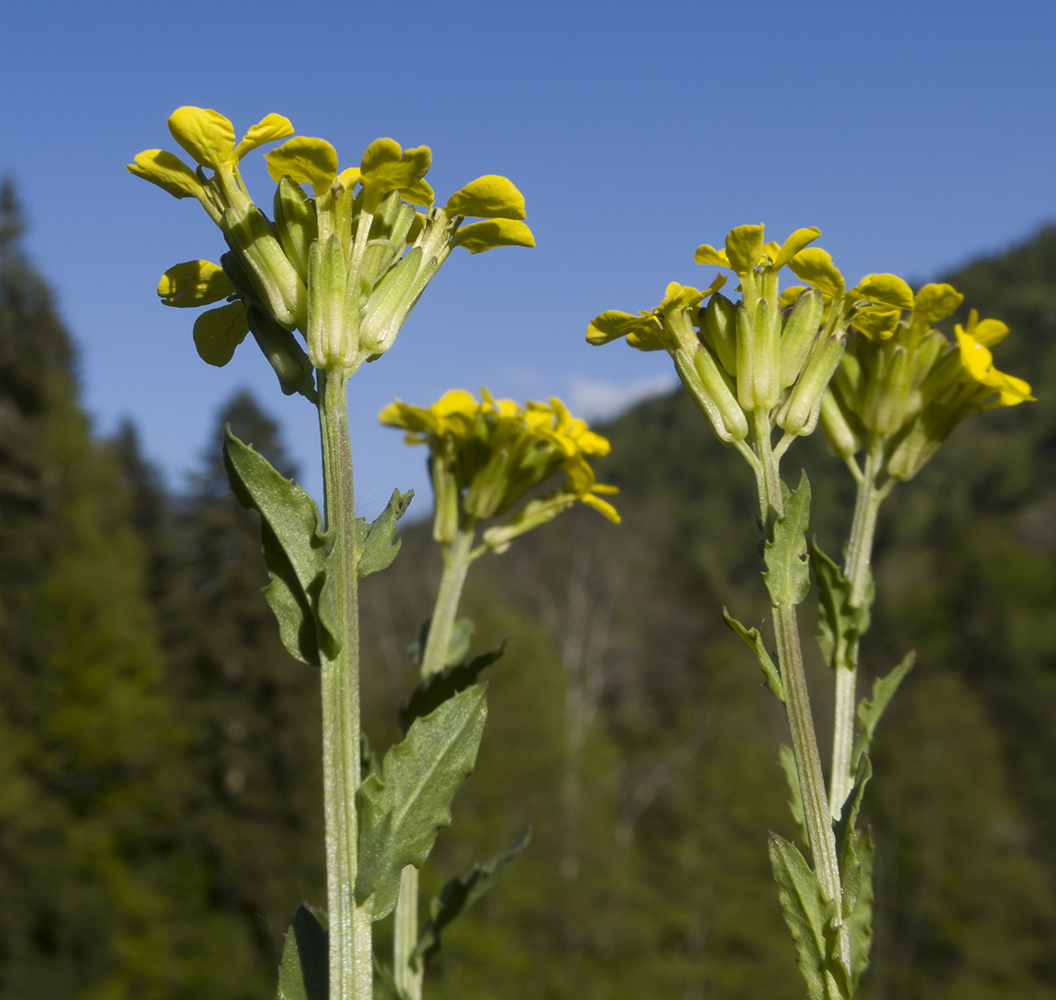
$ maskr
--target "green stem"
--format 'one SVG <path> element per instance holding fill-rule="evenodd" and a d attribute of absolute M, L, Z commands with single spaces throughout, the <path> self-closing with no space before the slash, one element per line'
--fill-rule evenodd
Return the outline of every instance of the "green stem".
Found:
<path fill-rule="evenodd" d="M 335 537 L 331 584 L 333 592 L 340 649 L 334 658 L 323 656 L 321 667 L 324 787 L 330 956 L 329 960 L 330 1000 L 371 1000 L 373 975 L 371 945 L 372 919 L 369 906 L 356 906 L 354 892 L 358 867 L 355 795 L 360 779 L 359 647 L 356 538 L 352 464 L 348 426 L 346 378 L 321 372 L 319 411 L 323 458 L 326 520 Z"/>
<path fill-rule="evenodd" d="M 883 444 L 871 443 L 865 458 L 864 468 L 859 480 L 851 531 L 846 551 L 844 573 L 851 586 L 849 601 L 853 607 L 862 608 L 868 601 L 871 557 L 879 508 L 890 489 L 891 480 L 879 488 L 876 481 L 883 465 Z M 852 756 L 857 706 L 857 692 L 858 641 L 832 664 L 835 672 L 834 732 L 830 797 L 830 813 L 834 819 L 838 819 L 854 781 Z"/>
<path fill-rule="evenodd" d="M 846 928 L 842 926 L 842 889 L 835 840 L 806 681 L 795 605 L 790 603 L 772 607 L 780 673 L 784 686 L 786 711 L 804 810 L 804 820 L 814 861 L 814 869 L 824 893 L 835 904 L 835 921 L 840 927 L 840 946 L 842 962 L 850 972 L 850 944 Z M 768 414 L 757 410 L 752 413 L 754 443 L 762 468 L 757 474 L 761 516 L 767 538 L 771 533 L 774 519 L 784 515 L 779 466 L 772 450 Z"/>
<path fill-rule="evenodd" d="M 444 569 L 431 620 L 421 666 L 421 678 L 426 679 L 444 670 L 446 656 L 468 568 L 476 555 L 472 549 L 475 532 L 475 520 L 468 517 L 451 544 L 444 547 Z M 412 967 L 411 956 L 417 944 L 418 933 L 419 871 L 412 865 L 406 865 L 401 873 L 401 885 L 395 914 L 393 962 L 396 985 L 408 1000 L 421 1000 L 424 969 L 420 964 Z"/>

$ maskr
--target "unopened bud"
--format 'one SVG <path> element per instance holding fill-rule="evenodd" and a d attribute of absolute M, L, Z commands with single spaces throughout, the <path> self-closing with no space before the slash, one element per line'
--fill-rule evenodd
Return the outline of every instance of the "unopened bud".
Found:
<path fill-rule="evenodd" d="M 778 418 L 778 424 L 787 431 L 799 435 L 811 434 L 816 425 L 825 393 L 843 354 L 845 346 L 844 336 L 831 335 L 826 339 L 816 344 L 803 370 Z"/>
<path fill-rule="evenodd" d="M 467 513 L 480 519 L 491 517 L 502 507 L 509 483 L 508 469 L 509 463 L 509 452 L 505 449 L 501 449 L 490 456 L 489 460 L 474 476 L 466 494 L 464 506 Z"/>
<path fill-rule="evenodd" d="M 432 268 L 422 268 L 423 252 L 422 247 L 414 247 L 385 273 L 364 306 L 360 337 L 362 346 L 374 353 L 382 353 L 390 347 L 409 310 L 431 276 Z"/>
<path fill-rule="evenodd" d="M 451 544 L 457 535 L 459 522 L 459 490 L 454 474 L 449 470 L 441 455 L 432 455 L 429 461 L 435 506 L 433 524 L 433 538 L 441 544 Z"/>
<path fill-rule="evenodd" d="M 780 387 L 783 389 L 795 383 L 807 361 L 818 332 L 823 310 L 823 296 L 815 290 L 811 289 L 801 294 L 785 319 L 780 342 L 781 365 L 780 370 Z"/>
<path fill-rule="evenodd" d="M 249 328 L 262 352 L 277 375 L 283 394 L 300 393 L 313 402 L 318 401 L 313 375 L 312 363 L 293 333 L 278 325 L 268 313 L 252 303 L 247 309 L 247 317 Z"/>
<path fill-rule="evenodd" d="M 279 324 L 290 330 L 303 326 L 306 320 L 307 291 L 294 266 L 287 258 L 269 221 L 254 205 L 240 217 L 228 209 L 223 216 L 223 227 L 230 243 L 261 302 Z"/>
<path fill-rule="evenodd" d="M 326 241 L 316 240 L 312 245 L 309 256 L 308 306 L 307 338 L 308 352 L 315 367 L 325 369 L 336 367 L 351 368 L 357 360 L 358 348 L 356 332 L 352 324 L 346 321 L 346 264 L 340 237 L 334 232 Z"/>
<path fill-rule="evenodd" d="M 318 233 L 318 222 L 313 204 L 300 186 L 293 183 L 287 176 L 283 176 L 278 184 L 274 200 L 275 225 L 279 241 L 283 251 L 302 281 L 307 284 L 309 250 Z"/>
<path fill-rule="evenodd" d="M 838 456 L 845 459 L 851 458 L 862 446 L 862 441 L 853 429 L 831 389 L 824 393 L 820 409 L 820 423 L 828 441 Z"/>
<path fill-rule="evenodd" d="M 735 331 L 736 327 L 735 308 L 732 302 L 720 293 L 714 293 L 701 316 L 701 334 L 705 344 L 711 351 L 728 374 L 732 377 L 736 375 L 736 344 Z"/>

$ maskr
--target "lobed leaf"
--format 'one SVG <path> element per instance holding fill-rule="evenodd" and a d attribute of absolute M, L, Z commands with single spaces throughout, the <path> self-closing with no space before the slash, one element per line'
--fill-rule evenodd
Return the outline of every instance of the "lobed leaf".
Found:
<path fill-rule="evenodd" d="M 396 538 L 397 521 L 405 514 L 414 495 L 413 489 L 404 494 L 395 489 L 383 513 L 368 525 L 365 519 L 357 519 L 356 528 L 357 574 L 360 578 L 387 568 L 393 561 L 401 548 L 402 540 Z"/>
<path fill-rule="evenodd" d="M 779 669 L 774 663 L 767 650 L 760 632 L 757 628 L 748 628 L 730 615 L 727 608 L 723 606 L 723 617 L 725 622 L 755 653 L 764 674 L 766 687 L 784 704 L 785 698 L 784 689 Z"/>
<path fill-rule="evenodd" d="M 868 630 L 870 622 L 870 610 L 875 594 L 875 587 L 870 573 L 863 607 L 854 607 L 851 603 L 851 583 L 834 561 L 823 552 L 814 540 L 811 544 L 810 560 L 819 592 L 819 645 L 826 662 L 834 669 L 853 669 L 855 665 L 855 646 L 862 635 Z"/>
<path fill-rule="evenodd" d="M 404 740 L 387 751 L 380 773 L 373 773 L 362 783 L 356 795 L 359 824 L 359 873 L 355 888 L 356 902 L 361 904 L 373 898 L 373 920 L 387 916 L 397 904 L 402 868 L 409 864 L 420 867 L 432 849 L 439 828 L 451 825 L 450 802 L 475 763 L 486 715 L 484 686 L 476 685 L 445 702 L 431 714 L 413 722 Z"/>
<path fill-rule="evenodd" d="M 399 710 L 397 718 L 402 731 L 406 734 L 415 720 L 429 714 L 446 701 L 475 683 L 483 669 L 500 659 L 504 652 L 506 643 L 505 639 L 498 648 L 476 657 L 467 664 L 459 665 L 448 671 L 436 674 L 421 681 L 412 693 L 408 703 Z"/>
<path fill-rule="evenodd" d="M 430 905 L 431 916 L 421 930 L 416 947 L 410 958 L 412 965 L 427 962 L 441 949 L 441 932 L 464 910 L 471 906 L 492 889 L 515 858 L 529 844 L 531 837 L 530 827 L 512 844 L 487 862 L 476 864 L 466 877 L 452 879 L 444 887 L 438 897 L 434 897 Z"/>
<path fill-rule="evenodd" d="M 806 539 L 810 508 L 810 484 L 804 471 L 797 489 L 786 494 L 784 505 L 784 515 L 775 522 L 771 538 L 765 542 L 764 559 L 767 568 L 764 577 L 773 606 L 796 605 L 805 599 L 810 587 L 809 562 Z"/>
<path fill-rule="evenodd" d="M 915 663 L 916 651 L 910 651 L 896 667 L 886 676 L 875 680 L 871 700 L 863 698 L 860 702 L 857 711 L 859 724 L 852 751 L 852 767 L 856 768 L 859 758 L 868 752 L 874 732 L 882 714 L 902 681 Z"/>
<path fill-rule="evenodd" d="M 304 906 L 300 906 L 286 934 L 280 967 L 277 1000 L 327 1000 L 329 992 L 329 948 L 328 933 L 315 916 Z"/>

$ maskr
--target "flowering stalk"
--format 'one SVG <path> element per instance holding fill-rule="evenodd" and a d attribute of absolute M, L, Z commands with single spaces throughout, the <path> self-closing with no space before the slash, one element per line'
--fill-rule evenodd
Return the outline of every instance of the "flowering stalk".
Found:
<path fill-rule="evenodd" d="M 521 194 L 508 179 L 489 174 L 467 184 L 438 209 L 425 176 L 432 162 L 428 147 L 404 150 L 392 139 L 376 139 L 364 153 L 359 166 L 338 171 L 337 153 L 326 140 L 294 136 L 290 121 L 273 113 L 251 128 L 237 145 L 232 122 L 213 110 L 183 106 L 169 118 L 170 133 L 198 165 L 194 170 L 173 153 L 151 149 L 137 155 L 128 169 L 178 198 L 195 197 L 221 230 L 228 249 L 218 265 L 203 260 L 180 263 L 163 274 L 157 290 L 164 304 L 179 307 L 227 303 L 200 315 L 194 325 L 195 346 L 206 363 L 224 366 L 250 331 L 276 373 L 283 393 L 300 393 L 319 407 L 325 492 L 325 524 L 312 500 L 246 445 L 229 435 L 224 459 L 239 502 L 259 512 L 271 583 L 265 592 L 279 622 L 282 640 L 295 659 L 321 668 L 328 909 L 328 932 L 303 908 L 286 938 L 279 995 L 304 995 L 304 981 L 328 967 L 329 1000 L 369 1000 L 373 983 L 372 924 L 396 908 L 403 868 L 423 864 L 440 827 L 450 822 L 449 801 L 475 761 L 485 715 L 483 688 L 454 693 L 408 722 L 405 740 L 389 751 L 381 768 L 361 780 L 358 607 L 358 578 L 385 568 L 397 554 L 396 523 L 411 499 L 396 492 L 385 512 L 371 525 L 355 517 L 347 405 L 347 381 L 364 363 L 388 351 L 413 305 L 456 245 L 474 254 L 499 246 L 534 246 Z M 254 205 L 238 166 L 248 151 L 282 138 L 288 141 L 265 156 L 276 186 L 273 221 Z"/>
<path fill-rule="evenodd" d="M 431 691 L 436 684 L 453 683 L 460 670 L 468 681 L 500 655 L 501 649 L 456 667 L 464 652 L 455 642 L 456 626 L 472 624 L 455 620 L 469 566 L 486 552 L 504 553 L 518 536 L 548 522 L 579 500 L 618 524 L 619 514 L 600 495 L 615 492 L 614 488 L 596 483 L 587 457 L 607 454 L 609 441 L 590 431 L 584 421 L 572 417 L 562 402 L 552 397 L 548 404 L 529 402 L 522 408 L 511 400 L 496 400 L 483 388 L 480 403 L 463 390 L 453 390 L 427 409 L 397 401 L 381 411 L 381 423 L 405 430 L 408 444 L 427 444 L 434 497 L 433 533 L 442 550 L 444 566 L 432 616 L 423 630 L 425 637 L 420 659 L 420 692 Z M 422 946 L 429 937 L 418 929 L 418 869 L 409 865 L 403 869 L 394 926 L 393 981 L 405 1000 L 420 1000 L 426 959 L 435 948 Z M 563 472 L 564 484 L 545 496 L 526 500 L 526 495 Z M 483 531 L 483 543 L 474 545 L 479 524 L 494 521 Z M 503 854 L 503 866 L 521 846 L 516 846 Z"/>

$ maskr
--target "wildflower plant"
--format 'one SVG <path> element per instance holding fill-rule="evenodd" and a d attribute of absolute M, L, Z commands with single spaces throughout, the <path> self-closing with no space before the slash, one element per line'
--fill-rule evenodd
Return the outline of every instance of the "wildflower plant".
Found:
<path fill-rule="evenodd" d="M 177 264 L 162 275 L 157 294 L 168 307 L 209 307 L 194 322 L 194 344 L 205 362 L 222 367 L 250 332 L 274 370 L 284 394 L 300 394 L 317 406 L 321 432 L 325 498 L 324 516 L 304 491 L 284 478 L 258 453 L 229 433 L 223 454 L 233 490 L 243 505 L 259 512 L 270 582 L 265 592 L 290 655 L 321 670 L 327 881 L 326 927 L 303 907 L 285 940 L 279 997 L 342 1000 L 370 998 L 373 986 L 372 924 L 395 910 L 405 869 L 422 865 L 441 826 L 449 824 L 451 798 L 474 764 L 485 720 L 485 689 L 473 683 L 432 686 L 428 698 L 418 691 L 400 717 L 406 736 L 362 776 L 359 698 L 358 580 L 391 564 L 399 548 L 395 530 L 413 495 L 395 491 L 385 511 L 372 524 L 355 517 L 347 403 L 347 381 L 361 366 L 387 352 L 414 305 L 450 253 L 459 246 L 474 254 L 502 246 L 534 246 L 521 193 L 506 177 L 487 175 L 470 182 L 438 207 L 426 177 L 432 161 L 429 147 L 405 149 L 388 137 L 370 143 L 356 166 L 340 168 L 335 148 L 324 139 L 296 136 L 288 119 L 271 113 L 237 139 L 232 122 L 214 110 L 182 106 L 168 120 L 171 135 L 193 162 L 158 148 L 139 153 L 127 169 L 179 199 L 195 198 L 219 228 L 227 249 L 216 263 L 202 259 Z M 517 439 L 509 406 L 487 402 L 504 414 L 503 432 L 481 452 L 490 487 L 470 491 L 474 513 L 458 526 L 458 538 L 466 534 L 470 521 L 507 510 L 517 494 L 564 467 L 570 484 L 551 507 L 505 526 L 510 538 L 577 499 L 603 506 L 583 455 L 600 453 L 605 443 L 554 403 L 545 420 L 538 411 L 520 418 L 526 429 Z M 274 187 L 271 218 L 254 202 L 241 176 L 240 163 L 250 151 L 282 139 L 265 157 Z M 449 665 L 449 643 L 429 635 L 424 663 Z M 423 949 L 439 943 L 436 921 L 429 940 Z"/>
<path fill-rule="evenodd" d="M 872 774 L 868 750 L 881 714 L 914 661 L 912 654 L 873 687 L 872 697 L 856 702 L 858 647 L 867 629 L 874 592 L 870 564 L 877 512 L 896 481 L 913 478 L 957 423 L 973 412 L 1032 399 L 1028 384 L 995 368 L 990 349 L 1009 332 L 1005 324 L 971 315 L 952 343 L 932 325 L 951 315 L 963 299 L 950 285 L 930 284 L 915 292 L 894 274 L 869 274 L 850 289 L 828 253 L 812 244 L 821 235 L 817 228 L 798 229 L 782 243 L 765 242 L 763 225 L 731 229 L 722 248 L 700 245 L 694 261 L 735 272 L 740 299 L 735 302 L 721 294 L 728 277 L 721 272 L 704 291 L 671 283 L 658 307 L 637 314 L 605 311 L 588 324 L 587 341 L 600 345 L 623 337 L 636 350 L 667 350 L 679 377 L 721 441 L 741 452 L 756 477 L 766 585 L 772 608 L 776 664 L 759 629 L 744 626 L 723 609 L 727 623 L 756 653 L 768 687 L 786 708 L 792 747 L 781 747 L 780 762 L 789 780 L 792 814 L 810 850 L 811 864 L 795 844 L 771 832 L 768 851 L 781 905 L 812 1000 L 851 999 L 868 961 L 871 940 L 873 843 L 869 831 L 856 829 L 864 788 Z M 856 507 L 842 567 L 807 541 L 811 489 L 804 473 L 794 491 L 782 482 L 779 462 L 796 437 L 812 433 L 820 422 L 835 453 L 845 461 L 859 486 Z M 832 766 L 826 789 L 803 665 L 797 610 L 809 593 L 811 567 L 819 593 L 819 647 L 834 673 L 836 693 Z M 779 274 L 786 267 L 802 284 L 779 289 Z"/>
<path fill-rule="evenodd" d="M 467 573 L 473 562 L 485 554 L 506 552 L 517 537 L 545 524 L 577 502 L 583 502 L 617 524 L 620 519 L 614 507 L 601 497 L 616 492 L 615 487 L 596 483 L 588 458 L 607 455 L 610 443 L 572 415 L 558 398 L 522 406 L 509 399 L 495 399 L 482 387 L 480 402 L 463 390 L 451 390 L 429 408 L 417 407 L 397 400 L 378 415 L 382 424 L 404 430 L 408 445 L 426 445 L 434 498 L 433 537 L 442 550 L 443 570 L 434 609 L 411 653 L 420 671 L 420 684 L 401 714 L 401 726 L 419 703 L 423 708 L 476 681 L 481 671 L 502 656 L 503 646 L 463 663 L 474 624 L 456 616 Z M 418 869 L 411 864 L 404 868 L 396 911 L 392 973 L 395 992 L 409 1000 L 420 1000 L 425 964 L 438 948 L 440 931 L 452 915 L 490 889 L 496 876 L 527 843 L 527 831 L 514 845 L 461 879 L 452 880 L 430 906 L 431 918 L 420 932 L 417 927 Z"/>

